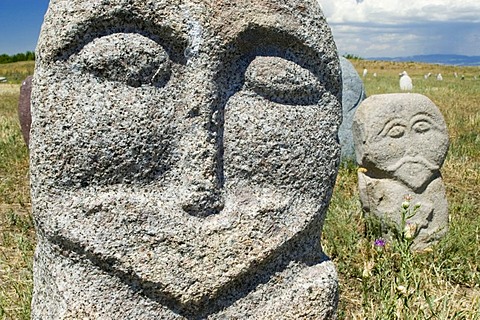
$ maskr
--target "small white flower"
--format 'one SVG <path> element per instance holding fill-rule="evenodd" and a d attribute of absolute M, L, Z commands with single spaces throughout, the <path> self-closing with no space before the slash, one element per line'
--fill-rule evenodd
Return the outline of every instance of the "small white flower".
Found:
<path fill-rule="evenodd" d="M 362 273 L 362 277 L 364 278 L 368 278 L 372 276 L 372 270 L 375 264 L 374 261 L 367 261 L 369 262 L 364 262 L 364 269 Z"/>
<path fill-rule="evenodd" d="M 407 240 L 413 239 L 416 235 L 417 228 L 417 224 L 413 223 L 407 222 L 404 229 L 404 235 Z"/>
<path fill-rule="evenodd" d="M 405 286 L 401 285 L 400 284 L 397 288 L 397 291 L 402 294 L 405 295 L 407 295 L 407 288 Z"/>

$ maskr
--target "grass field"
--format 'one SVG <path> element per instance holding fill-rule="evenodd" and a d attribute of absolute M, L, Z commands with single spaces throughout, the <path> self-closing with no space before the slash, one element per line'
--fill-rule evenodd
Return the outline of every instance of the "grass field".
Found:
<path fill-rule="evenodd" d="M 5 77 L 8 79 L 8 83 L 13 84 L 19 84 L 29 75 L 33 75 L 34 65 L 34 61 L 23 61 L 21 62 L 12 63 L 4 64 L 0 64 L 0 77 Z"/>
<path fill-rule="evenodd" d="M 341 289 L 339 319 L 480 319 L 480 67 L 467 68 L 411 63 L 401 63 L 352 60 L 359 73 L 365 68 L 370 71 L 364 81 L 368 95 L 398 92 L 398 73 L 405 69 L 413 79 L 414 92 L 426 95 L 440 108 L 448 125 L 451 144 L 447 159 L 442 170 L 449 203 L 450 229 L 446 237 L 436 246 L 423 252 L 412 253 L 402 249 L 401 243 L 390 243 L 380 249 L 372 244 L 376 237 L 375 231 L 362 215 L 356 185 L 357 168 L 352 165 L 343 166 L 340 171 L 323 234 L 323 247 L 338 267 Z M 24 77 L 32 72 L 34 66 L 31 62 L 0 65 L 0 76 L 8 76 L 12 83 L 0 84 L 0 319 L 29 319 L 29 314 L 32 285 L 32 261 L 35 238 L 30 211 L 28 176 L 28 152 L 22 140 L 16 112 L 20 83 Z M 434 77 L 427 79 L 422 78 L 427 72 L 442 73 L 445 81 L 436 81 Z M 458 72 L 459 78 L 453 78 L 453 72 Z M 465 80 L 460 78 L 463 73 Z"/>
<path fill-rule="evenodd" d="M 413 63 L 400 63 L 376 61 L 352 60 L 359 74 L 367 67 L 368 73 L 364 79 L 367 95 L 399 92 L 399 73 L 406 70 L 412 79 L 414 86 L 413 91 L 427 96 L 439 107 L 446 120 L 450 137 L 450 149 L 442 171 L 449 203 L 450 229 L 446 237 L 436 246 L 425 252 L 409 254 L 398 248 L 398 244 L 392 244 L 381 250 L 374 246 L 375 235 L 362 215 L 356 187 L 356 167 L 349 166 L 340 171 L 324 229 L 324 250 L 331 256 L 339 271 L 342 291 L 338 318 L 345 319 L 480 319 L 480 81 L 473 78 L 480 78 L 480 67 L 467 68 Z M 443 74 L 444 81 L 437 81 L 434 76 L 424 80 L 424 73 Z M 458 74 L 458 78 L 454 78 L 454 72 Z M 466 78 L 461 80 L 461 74 Z"/>
<path fill-rule="evenodd" d="M 0 90 L 0 319 L 29 319 L 30 311 L 30 303 L 32 287 L 32 261 L 35 242 L 35 236 L 30 211 L 30 204 L 28 174 L 28 152 L 21 135 L 16 108 L 18 104 L 19 90 L 19 84 L 6 84 L 0 83 Z M 20 83 L 22 79 L 33 72 L 33 62 L 0 65 L 0 75 L 7 75 L 10 80 L 15 83 Z"/>

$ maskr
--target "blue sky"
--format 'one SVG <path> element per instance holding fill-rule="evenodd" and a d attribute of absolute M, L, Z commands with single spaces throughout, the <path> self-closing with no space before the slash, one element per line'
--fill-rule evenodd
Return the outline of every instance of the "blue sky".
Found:
<path fill-rule="evenodd" d="M 333 32 L 340 54 L 350 53 L 362 57 L 386 57 L 407 56 L 421 54 L 447 54 L 480 55 L 480 0 L 317 0 L 321 5 Z M 49 0 L 0 0 L 0 53 L 12 54 L 34 50 Z"/>
<path fill-rule="evenodd" d="M 27 51 L 34 51 L 40 30 L 44 15 L 48 6 L 48 0 L 0 0 L 0 54 L 5 53 L 10 55 Z"/>

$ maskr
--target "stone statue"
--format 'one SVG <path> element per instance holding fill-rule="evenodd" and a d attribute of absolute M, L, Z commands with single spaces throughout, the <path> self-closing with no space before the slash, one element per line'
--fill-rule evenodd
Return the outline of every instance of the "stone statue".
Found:
<path fill-rule="evenodd" d="M 338 284 L 335 268 L 320 249 L 321 228 L 336 177 L 339 155 L 337 132 L 341 117 L 341 74 L 334 41 L 317 1 L 276 0 L 200 1 L 51 0 L 37 47 L 37 63 L 32 94 L 31 167 L 32 203 L 38 239 L 34 265 L 33 319 L 332 319 L 336 310 Z"/>
<path fill-rule="evenodd" d="M 352 123 L 355 112 L 362 101 L 366 98 L 366 94 L 363 82 L 359 75 L 350 61 L 344 57 L 340 57 L 340 62 L 342 73 L 342 81 L 343 85 L 342 96 L 342 122 L 339 128 L 338 134 L 341 147 L 341 161 L 355 161 L 355 155 L 352 131 Z"/>
<path fill-rule="evenodd" d="M 437 107 L 425 95 L 406 93 L 404 94 L 391 94 L 375 95 L 365 99 L 356 112 L 353 123 L 353 131 L 357 161 L 364 170 L 359 170 L 358 179 L 361 203 L 365 211 L 375 215 L 387 223 L 394 222 L 400 224 L 400 209 L 405 196 L 413 206 L 419 206 L 415 216 L 407 222 L 414 227 L 416 236 L 414 244 L 414 248 L 421 249 L 438 240 L 448 229 L 448 210 L 444 184 L 439 170 L 444 162 L 448 149 L 448 134 L 445 122 Z"/>
<path fill-rule="evenodd" d="M 28 148 L 29 143 L 29 139 L 31 123 L 31 112 L 30 108 L 31 104 L 32 76 L 28 76 L 22 83 L 20 89 L 20 93 L 18 107 L 18 115 L 22 133 L 23 138 Z"/>

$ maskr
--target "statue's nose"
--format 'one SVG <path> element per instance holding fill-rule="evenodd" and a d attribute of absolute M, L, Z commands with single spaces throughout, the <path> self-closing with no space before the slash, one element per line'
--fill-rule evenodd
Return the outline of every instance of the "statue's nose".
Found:
<path fill-rule="evenodd" d="M 179 163 L 181 170 L 181 192 L 180 197 L 182 209 L 191 215 L 203 217 L 218 213 L 223 209 L 224 201 L 222 192 L 223 186 L 223 109 L 220 99 L 211 93 L 218 91 L 208 85 L 201 89 L 195 89 L 191 91 L 187 99 L 182 120 L 183 131 L 180 146 L 182 156 Z"/>
<path fill-rule="evenodd" d="M 180 195 L 183 210 L 194 216 L 206 216 L 220 212 L 223 208 L 223 197 L 222 193 L 223 179 L 223 170 L 221 149 L 217 141 L 210 141 L 217 139 L 209 138 L 199 130 L 195 135 L 192 131 L 191 139 L 184 149 L 185 154 L 182 163 L 182 191 L 184 194 Z"/>
<path fill-rule="evenodd" d="M 417 137 L 415 132 L 411 131 L 407 134 L 408 143 L 405 148 L 404 153 L 405 156 L 416 157 L 422 154 L 423 147 L 421 144 L 414 142 L 418 141 L 418 137 Z"/>

